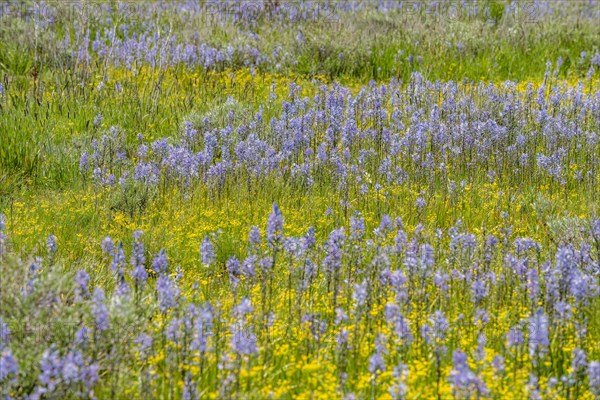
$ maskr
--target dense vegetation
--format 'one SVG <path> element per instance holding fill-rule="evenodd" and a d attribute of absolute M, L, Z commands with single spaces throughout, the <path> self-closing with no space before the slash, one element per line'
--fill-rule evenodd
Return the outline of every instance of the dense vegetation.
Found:
<path fill-rule="evenodd" d="M 0 12 L 0 394 L 4 398 L 324 398 L 600 398 L 600 178 L 599 5 L 592 2 L 362 2 L 264 2 L 1 3 Z"/>

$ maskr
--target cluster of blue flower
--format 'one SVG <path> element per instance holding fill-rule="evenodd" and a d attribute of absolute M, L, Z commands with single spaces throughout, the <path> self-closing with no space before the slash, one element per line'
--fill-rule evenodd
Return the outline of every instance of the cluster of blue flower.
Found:
<path fill-rule="evenodd" d="M 101 243 L 106 263 L 116 279 L 101 286 L 90 269 L 81 269 L 74 275 L 72 285 L 58 293 L 47 284 L 59 250 L 55 236 L 49 236 L 47 257 L 32 260 L 19 295 L 22 302 L 38 302 L 40 315 L 60 306 L 61 313 L 78 315 L 73 336 L 61 346 L 44 341 L 39 357 L 17 360 L 15 354 L 25 354 L 23 338 L 11 341 L 9 325 L 19 312 L 4 310 L 0 326 L 0 380 L 4 394 L 15 393 L 33 399 L 72 393 L 93 397 L 99 385 L 109 385 L 116 370 L 142 369 L 142 380 L 151 379 L 148 360 L 169 348 L 168 364 L 178 372 L 180 364 L 201 365 L 201 370 L 217 362 L 222 381 L 202 382 L 205 386 L 219 383 L 223 396 L 232 395 L 240 372 L 240 363 L 271 352 L 270 329 L 280 320 L 291 326 L 306 326 L 313 343 L 307 346 L 333 354 L 341 361 L 359 341 L 370 322 L 389 327 L 374 334 L 374 350 L 363 363 L 371 374 L 381 374 L 393 361 L 398 379 L 388 390 L 396 395 L 406 394 L 407 358 L 393 359 L 391 352 L 418 357 L 419 351 L 434 359 L 438 373 L 449 361 L 445 355 L 452 349 L 451 371 L 448 378 L 457 396 L 488 396 L 489 390 L 481 375 L 481 368 L 491 368 L 498 379 L 505 379 L 508 362 L 513 371 L 524 365 L 523 355 L 528 355 L 531 365 L 530 390 L 539 391 L 538 378 L 547 377 L 549 386 L 562 385 L 569 390 L 588 390 L 600 396 L 600 363 L 588 360 L 588 354 L 599 355 L 588 343 L 595 343 L 593 314 L 600 291 L 600 266 L 594 255 L 600 253 L 600 220 L 596 220 L 585 233 L 586 240 L 577 247 L 570 244 L 559 245 L 553 260 L 544 260 L 542 245 L 529 238 L 511 239 L 510 228 L 499 237 L 490 235 L 483 240 L 463 230 L 460 221 L 444 235 L 440 230 L 430 239 L 418 228 L 410 236 L 400 220 L 385 215 L 370 235 L 360 215 L 353 216 L 350 229 L 335 228 L 323 243 L 316 242 L 314 228 L 301 237 L 286 236 L 282 211 L 274 204 L 263 235 L 259 226 L 250 230 L 247 257 L 241 262 L 232 255 L 223 263 L 217 260 L 214 241 L 208 236 L 201 241 L 199 252 L 200 269 L 210 274 L 224 273 L 230 283 L 220 289 L 233 295 L 234 304 L 225 309 L 219 300 L 199 301 L 200 284 L 196 281 L 187 297 L 181 269 L 172 270 L 164 249 L 148 261 L 140 230 L 134 233 L 129 264 L 122 243 L 116 244 L 108 237 Z M 520 302 L 529 315 L 510 315 L 512 325 L 507 331 L 498 331 L 503 307 Z M 195 398 L 201 390 L 199 372 L 181 371 L 186 395 Z M 563 344 L 551 338 L 570 336 L 573 341 L 572 357 L 545 363 L 549 356 L 561 354 Z M 114 333 L 126 321 L 135 324 L 135 334 L 119 338 L 125 343 L 117 344 Z M 317 287 L 323 289 L 330 314 L 315 311 Z M 470 353 L 460 347 L 462 334 L 476 336 L 476 350 Z M 341 380 L 348 378 L 342 361 L 338 363 Z M 7 264 L 13 255 L 6 251 L 0 257 Z M 490 350 L 496 353 L 488 367 L 486 357 Z M 469 362 L 469 353 L 479 367 L 475 371 Z M 384 304 L 382 315 L 377 315 L 377 307 Z M 35 384 L 19 386 L 19 380 Z M 141 393 L 150 388 L 142 385 Z"/>

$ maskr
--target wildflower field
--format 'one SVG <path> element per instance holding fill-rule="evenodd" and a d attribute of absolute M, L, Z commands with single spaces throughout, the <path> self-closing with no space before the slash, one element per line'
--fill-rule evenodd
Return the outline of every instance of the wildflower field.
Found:
<path fill-rule="evenodd" d="M 600 399 L 600 3 L 594 0 L 478 1 L 257 0 L 249 1 L 0 1 L 0 399 Z"/>

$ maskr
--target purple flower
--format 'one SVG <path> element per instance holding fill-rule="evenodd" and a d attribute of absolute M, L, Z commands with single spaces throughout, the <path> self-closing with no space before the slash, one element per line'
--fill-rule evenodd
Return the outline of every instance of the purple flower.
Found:
<path fill-rule="evenodd" d="M 358 240 L 362 239 L 365 233 L 365 222 L 364 218 L 363 218 L 358 215 L 351 217 L 350 224 L 350 238 L 353 240 Z"/>
<path fill-rule="evenodd" d="M 22 292 L 23 297 L 27 297 L 33 292 L 34 288 L 38 275 L 39 269 L 41 268 L 42 258 L 36 257 L 33 262 L 32 262 L 28 271 L 28 279 L 25 287 L 21 289 L 21 294 Z"/>
<path fill-rule="evenodd" d="M 571 317 L 572 313 L 572 309 L 571 305 L 563 301 L 560 301 L 555 304 L 554 308 L 557 314 L 558 319 L 561 320 L 567 319 Z"/>
<path fill-rule="evenodd" d="M 278 203 L 273 203 L 272 210 L 268 220 L 266 232 L 267 236 L 267 240 L 271 246 L 275 248 L 277 246 L 281 243 L 283 236 L 283 223 L 284 223 L 282 214 L 277 204 Z"/>
<path fill-rule="evenodd" d="M 261 240 L 260 228 L 257 226 L 252 226 L 250 230 L 249 237 L 249 241 L 252 248 L 257 248 L 260 246 Z"/>
<path fill-rule="evenodd" d="M 84 326 L 82 326 L 75 334 L 75 336 L 74 343 L 79 346 L 84 347 L 86 346 L 89 340 L 88 333 L 88 328 Z"/>
<path fill-rule="evenodd" d="M 40 366 L 41 372 L 38 378 L 43 386 L 37 388 L 36 394 L 49 394 L 54 392 L 59 385 L 77 386 L 83 384 L 90 392 L 99 379 L 99 369 L 98 365 L 84 358 L 80 351 L 76 350 L 69 351 L 63 358 L 53 345 L 42 354 Z"/>
<path fill-rule="evenodd" d="M 199 399 L 198 393 L 197 392 L 195 383 L 190 373 L 185 374 L 184 385 L 182 396 L 182 400 L 195 400 Z"/>
<path fill-rule="evenodd" d="M 133 233 L 134 240 L 132 248 L 132 252 L 130 262 L 132 267 L 134 268 L 140 265 L 144 265 L 146 260 L 145 259 L 145 255 L 144 244 L 139 240 L 143 233 L 141 230 L 138 230 Z"/>
<path fill-rule="evenodd" d="M 471 287 L 471 290 L 473 298 L 476 303 L 478 303 L 483 300 L 487 296 L 488 290 L 484 280 L 478 279 L 473 282 L 473 283 Z"/>
<path fill-rule="evenodd" d="M 4 384 L 8 377 L 12 376 L 12 377 L 16 378 L 19 370 L 17 362 L 12 353 L 11 349 L 8 348 L 0 351 L 0 384 Z"/>
<path fill-rule="evenodd" d="M 118 246 L 114 249 L 112 253 L 112 257 L 111 270 L 117 274 L 118 276 L 122 276 L 124 273 L 124 269 L 126 265 L 126 257 L 124 251 L 122 242 L 119 242 Z"/>
<path fill-rule="evenodd" d="M 109 236 L 106 236 L 103 240 L 101 244 L 102 251 L 105 253 L 110 255 L 113 252 L 114 248 L 114 244 L 112 240 Z"/>
<path fill-rule="evenodd" d="M 79 298 L 83 298 L 87 297 L 89 293 L 88 290 L 88 284 L 90 280 L 89 274 L 84 270 L 77 270 L 75 277 L 75 282 L 77 286 L 76 289 L 76 294 Z"/>
<path fill-rule="evenodd" d="M 394 240 L 394 251 L 397 255 L 401 255 L 405 248 L 407 241 L 407 236 L 405 232 L 402 228 L 403 227 L 398 227 L 398 230 Z"/>
<path fill-rule="evenodd" d="M 337 344 L 338 348 L 342 348 L 348 344 L 349 340 L 349 332 L 346 328 L 342 328 L 339 333 L 336 337 Z"/>
<path fill-rule="evenodd" d="M 7 322 L 6 324 L 0 316 L 0 351 L 1 351 L 6 347 L 7 347 L 10 342 L 10 330 L 7 324 Z"/>
<path fill-rule="evenodd" d="M 180 333 L 181 321 L 177 318 L 172 318 L 167 327 L 166 335 L 167 339 L 176 344 L 179 343 Z"/>
<path fill-rule="evenodd" d="M 258 261 L 256 256 L 252 255 L 253 256 L 249 256 L 243 261 L 241 269 L 241 273 L 245 276 L 249 278 L 254 278 L 256 275 L 255 266 L 257 262 Z"/>
<path fill-rule="evenodd" d="M 369 366 L 368 368 L 370 373 L 375 374 L 381 371 L 385 371 L 386 367 L 385 359 L 383 358 L 384 354 L 387 354 L 387 350 L 385 346 L 385 337 L 379 334 L 375 342 L 375 352 L 369 359 Z"/>
<path fill-rule="evenodd" d="M 302 247 L 305 251 L 315 246 L 316 242 L 315 236 L 316 232 L 315 228 L 311 226 L 311 227 L 308 228 L 307 233 L 303 236 L 302 241 Z"/>
<path fill-rule="evenodd" d="M 207 304 L 198 308 L 198 317 L 196 320 L 196 324 L 194 336 L 190 347 L 194 350 L 199 350 L 202 354 L 208 350 L 208 339 L 211 334 L 211 332 L 213 321 L 213 310 L 210 304 Z"/>
<path fill-rule="evenodd" d="M 159 274 L 163 274 L 167 272 L 168 268 L 168 259 L 166 253 L 164 249 L 161 249 L 157 255 L 155 257 L 152 263 L 152 269 L 155 273 Z"/>
<path fill-rule="evenodd" d="M 358 308 L 362 307 L 365 303 L 368 296 L 368 283 L 365 279 L 362 283 L 354 285 L 353 299 L 355 303 Z"/>
<path fill-rule="evenodd" d="M 102 119 L 103 120 L 102 114 L 98 113 L 95 117 L 93 122 L 94 126 L 94 127 L 99 128 L 102 123 Z"/>
<path fill-rule="evenodd" d="M 146 282 L 148 277 L 148 273 L 145 268 L 146 267 L 142 264 L 138 264 L 135 268 L 130 274 L 133 279 L 134 279 L 136 286 L 140 287 L 140 288 L 144 286 Z"/>
<path fill-rule="evenodd" d="M 142 333 L 135 339 L 134 343 L 137 344 L 137 351 L 141 353 L 142 359 L 146 357 L 148 353 L 148 349 L 150 349 L 153 343 L 153 341 L 152 337 L 144 333 Z"/>
<path fill-rule="evenodd" d="M 88 171 L 89 167 L 89 156 L 87 152 L 83 152 L 80 158 L 79 165 L 80 170 L 82 173 L 86 173 Z"/>
<path fill-rule="evenodd" d="M 184 138 L 189 142 L 187 143 L 193 143 L 195 140 L 198 132 L 197 131 L 193 126 L 191 122 L 189 121 L 185 121 L 184 124 L 184 135 L 183 133 Z"/>
<path fill-rule="evenodd" d="M 239 277 L 241 274 L 241 264 L 238 259 L 234 255 L 227 260 L 226 267 L 229 276 L 230 282 L 234 290 L 236 288 L 239 282 Z"/>
<path fill-rule="evenodd" d="M 73 383 L 78 381 L 79 379 L 80 368 L 84 365 L 84 361 L 82 355 L 77 351 L 71 351 L 62 359 L 62 371 L 61 375 L 64 382 L 68 384 Z"/>
<path fill-rule="evenodd" d="M 593 223 L 592 221 L 591 233 L 595 240 L 600 240 L 600 219 L 594 219 Z M 0 229 L 1 230 L 3 230 L 4 229 Z"/>
<path fill-rule="evenodd" d="M 342 247 L 345 239 L 344 228 L 334 229 L 330 234 L 329 237 L 325 245 L 326 253 L 324 261 L 324 265 L 327 271 L 332 272 L 341 269 L 341 262 L 343 251 Z"/>
<path fill-rule="evenodd" d="M 504 358 L 500 355 L 496 355 L 492 360 L 492 366 L 497 374 L 505 371 L 505 362 Z"/>
<path fill-rule="evenodd" d="M 449 275 L 445 273 L 437 272 L 436 272 L 433 278 L 433 281 L 437 288 L 438 287 L 441 291 L 445 291 L 448 290 L 449 286 L 448 286 L 447 282 L 449 279 Z"/>
<path fill-rule="evenodd" d="M 578 373 L 576 372 L 584 371 L 587 366 L 586 354 L 584 350 L 578 349 L 574 349 L 572 355 L 572 368 L 573 372 Z"/>
<path fill-rule="evenodd" d="M 530 293 L 532 299 L 538 298 L 537 297 L 539 290 L 539 279 L 538 272 L 536 268 L 530 268 L 527 273 L 528 280 L 527 285 L 527 287 Z"/>
<path fill-rule="evenodd" d="M 489 321 L 489 314 L 486 309 L 480 308 L 476 308 L 473 317 L 474 325 L 478 326 L 482 326 L 488 323 Z"/>
<path fill-rule="evenodd" d="M 600 396 L 600 362 L 596 361 L 593 361 L 589 363 L 587 371 L 588 373 L 588 379 L 590 391 L 596 396 Z"/>
<path fill-rule="evenodd" d="M 56 350 L 54 344 L 50 348 L 45 350 L 40 361 L 40 366 L 41 372 L 38 377 L 39 381 L 45 386 L 44 391 L 52 392 L 60 382 L 60 378 L 62 373 L 62 360 L 58 351 Z"/>
<path fill-rule="evenodd" d="M 425 207 L 426 203 L 424 197 L 418 196 L 415 203 L 417 208 L 422 209 Z"/>
<path fill-rule="evenodd" d="M 508 347 L 512 348 L 516 348 L 522 346 L 525 340 L 523 332 L 520 328 L 520 327 L 515 326 L 510 328 L 508 333 L 507 336 L 507 343 Z"/>
<path fill-rule="evenodd" d="M 96 383 L 99 381 L 100 377 L 99 373 L 100 369 L 97 363 L 91 363 L 89 359 L 86 364 L 80 370 L 80 374 L 79 379 L 89 391 L 88 395 L 93 394 L 93 389 Z"/>
<path fill-rule="evenodd" d="M 394 333 L 398 339 L 402 341 L 404 345 L 410 345 L 413 339 L 413 335 L 410 327 L 409 322 L 400 312 L 400 308 L 395 304 L 391 303 L 386 305 L 385 312 L 386 319 L 388 323 L 392 324 Z"/>
<path fill-rule="evenodd" d="M 233 314 L 237 316 L 239 318 L 243 318 L 247 315 L 252 314 L 253 310 L 254 310 L 251 302 L 249 298 L 245 297 L 240 302 L 240 303 L 233 308 Z"/>
<path fill-rule="evenodd" d="M 597 49 L 594 55 L 591 60 L 591 64 L 596 66 L 600 66 L 600 54 Z"/>
<path fill-rule="evenodd" d="M 171 280 L 167 275 L 161 274 L 158 278 L 156 282 L 156 290 L 158 294 L 159 303 L 159 307 L 162 313 L 167 311 L 167 310 L 176 306 L 176 301 L 179 295 L 179 289 L 176 283 Z"/>
<path fill-rule="evenodd" d="M 255 334 L 247 327 L 243 326 L 234 325 L 232 329 L 233 331 L 233 336 L 231 341 L 231 345 L 232 349 L 236 354 L 243 355 L 249 355 L 258 353 L 257 339 Z"/>
<path fill-rule="evenodd" d="M 408 390 L 407 382 L 409 370 L 407 366 L 401 362 L 393 369 L 393 376 L 397 382 L 389 387 L 389 392 L 393 399 L 397 399 L 398 400 L 407 398 Z"/>
<path fill-rule="evenodd" d="M 383 357 L 380 353 L 376 352 L 369 358 L 369 368 L 368 366 L 369 372 L 370 372 L 374 374 L 381 371 L 385 371 L 386 367 L 386 365 L 385 361 Z"/>
<path fill-rule="evenodd" d="M 480 362 L 484 360 L 486 355 L 485 346 L 487 343 L 487 339 L 486 334 L 482 332 L 478 334 L 477 342 L 476 357 L 476 361 Z"/>
<path fill-rule="evenodd" d="M 107 307 L 104 303 L 105 297 L 104 291 L 101 287 L 96 287 L 93 294 L 92 312 L 95 322 L 97 330 L 101 332 L 108 329 L 109 321 L 109 315 Z"/>
<path fill-rule="evenodd" d="M 116 289 L 114 293 L 118 298 L 129 299 L 130 289 L 129 285 L 125 280 L 125 279 L 124 275 L 120 274 L 119 274 L 117 278 L 117 280 L 118 280 Z"/>
<path fill-rule="evenodd" d="M 435 261 L 434 256 L 434 251 L 433 247 L 429 244 L 427 243 L 423 243 L 420 248 L 421 256 L 421 264 L 425 267 L 430 268 L 433 266 Z"/>
<path fill-rule="evenodd" d="M 376 233 L 380 235 L 384 235 L 391 231 L 393 227 L 393 224 L 391 219 L 388 214 L 384 214 L 381 219 L 380 224 Z M 363 223 L 364 225 L 364 220 Z"/>
<path fill-rule="evenodd" d="M 328 326 L 326 320 L 320 319 L 318 314 L 309 313 L 302 316 L 302 322 L 308 322 L 310 332 L 315 340 L 319 341 L 327 331 Z"/>
<path fill-rule="evenodd" d="M 476 393 L 484 396 L 488 393 L 488 389 L 483 380 L 476 375 L 469 367 L 466 354 L 460 350 L 453 351 L 453 368 L 450 373 L 450 383 L 455 391 L 455 395 L 459 397 L 463 397 L 467 398 Z"/>
<path fill-rule="evenodd" d="M 529 352 L 531 356 L 538 354 L 543 354 L 546 350 L 550 343 L 548 335 L 548 318 L 544 314 L 543 309 L 539 308 L 532 317 L 529 318 L 528 326 L 529 332 Z"/>
<path fill-rule="evenodd" d="M 209 266 L 216 261 L 214 247 L 208 235 L 206 235 L 200 246 L 200 256 L 203 264 Z"/>
<path fill-rule="evenodd" d="M 422 327 L 422 334 L 427 343 L 431 345 L 437 345 L 446 338 L 446 332 L 449 326 L 448 320 L 443 315 L 442 311 L 437 310 L 430 317 L 427 324 Z"/>
<path fill-rule="evenodd" d="M 57 240 L 56 236 L 52 235 L 49 235 L 47 239 L 47 246 L 48 252 L 51 256 L 52 255 L 57 252 Z"/>

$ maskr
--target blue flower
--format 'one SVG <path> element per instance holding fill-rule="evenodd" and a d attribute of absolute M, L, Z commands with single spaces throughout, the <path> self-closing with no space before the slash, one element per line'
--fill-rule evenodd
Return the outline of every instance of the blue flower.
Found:
<path fill-rule="evenodd" d="M 596 396 L 600 396 L 600 362 L 596 361 L 589 362 L 587 373 L 588 371 L 588 379 L 590 391 Z"/>
<path fill-rule="evenodd" d="M 96 329 L 101 332 L 107 330 L 109 325 L 109 313 L 107 308 L 104 303 L 105 299 L 105 294 L 103 289 L 97 286 L 93 293 L 92 314 L 95 321 Z"/>
<path fill-rule="evenodd" d="M 261 239 L 260 228 L 257 226 L 252 226 L 249 235 L 249 241 L 252 248 L 258 248 L 260 245 Z"/>
<path fill-rule="evenodd" d="M 165 312 L 169 309 L 175 307 L 177 304 L 176 300 L 179 296 L 179 288 L 167 275 L 163 274 L 158 277 L 156 284 L 156 290 L 158 294 L 159 302 L 159 307 L 161 312 Z"/>
<path fill-rule="evenodd" d="M 489 391 L 483 380 L 476 375 L 469 367 L 466 354 L 460 350 L 453 351 L 453 368 L 450 373 L 450 382 L 455 391 L 457 396 L 466 398 L 475 393 L 478 395 L 486 395 Z"/>
<path fill-rule="evenodd" d="M 259 350 L 257 344 L 257 337 L 248 327 L 242 326 L 235 324 L 232 329 L 233 331 L 233 336 L 231 342 L 231 346 L 234 353 L 241 355 L 249 355 L 258 353 Z"/>
<path fill-rule="evenodd" d="M 12 353 L 11 349 L 7 349 L 9 348 L 0 351 L 0 384 L 3 384 L 11 375 L 14 379 L 18 374 L 19 369 L 18 364 Z"/>
<path fill-rule="evenodd" d="M 87 297 L 89 293 L 88 290 L 88 284 L 90 280 L 89 274 L 84 270 L 77 270 L 75 277 L 75 282 L 77 286 L 76 289 L 76 293 L 79 298 L 83 298 Z"/>
<path fill-rule="evenodd" d="M 530 317 L 528 322 L 529 336 L 529 352 L 531 357 L 537 354 L 544 354 L 550 343 L 549 341 L 548 330 L 549 327 L 547 315 L 546 317 L 542 308 L 539 308 L 534 315 Z"/>
<path fill-rule="evenodd" d="M 163 274 L 167 272 L 168 268 L 168 259 L 166 253 L 164 249 L 161 249 L 157 255 L 155 257 L 152 263 L 152 269 L 155 273 L 159 274 Z"/>
<path fill-rule="evenodd" d="M 80 158 L 79 165 L 80 170 L 82 173 L 86 173 L 88 171 L 89 167 L 89 156 L 87 152 L 83 152 Z"/>
<path fill-rule="evenodd" d="M 208 235 L 206 235 L 200 246 L 200 256 L 203 264 L 207 266 L 211 265 L 215 262 L 216 258 L 215 254 L 214 247 Z"/>
<path fill-rule="evenodd" d="M 283 236 L 283 225 L 284 223 L 282 214 L 277 204 L 278 203 L 273 203 L 272 210 L 271 214 L 269 215 L 266 232 L 267 236 L 267 240 L 271 247 L 275 248 L 282 242 Z"/>
<path fill-rule="evenodd" d="M 47 239 L 47 246 L 48 252 L 51 256 L 52 255 L 57 252 L 57 240 L 56 236 L 52 235 L 49 235 Z"/>

